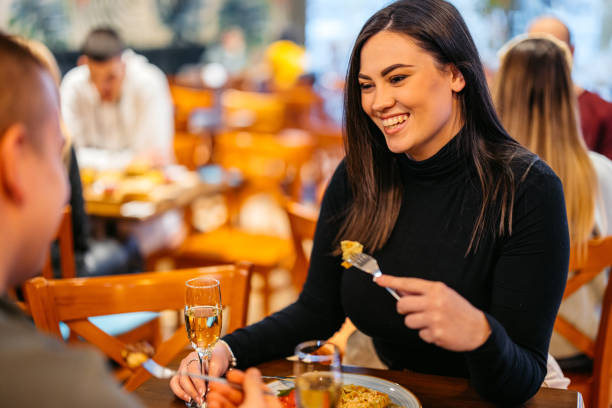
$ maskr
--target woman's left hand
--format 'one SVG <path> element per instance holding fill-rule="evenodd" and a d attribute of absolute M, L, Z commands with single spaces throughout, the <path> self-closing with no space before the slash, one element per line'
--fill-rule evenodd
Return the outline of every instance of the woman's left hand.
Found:
<path fill-rule="evenodd" d="M 419 330 L 419 335 L 424 341 L 452 351 L 470 351 L 476 349 L 486 341 L 491 332 L 489 324 L 483 312 L 472 305 L 458 293 L 441 282 L 436 282 L 415 278 L 396 277 L 387 275 L 383 275 L 375 280 L 378 285 L 395 289 L 401 297 L 397 304 L 397 312 L 405 316 L 404 321 L 406 326 L 412 329 Z"/>
<path fill-rule="evenodd" d="M 217 382 L 211 382 L 209 391 L 207 395 L 207 403 L 210 408 L 282 408 L 280 401 L 276 397 L 264 394 L 268 389 L 262 381 L 261 374 L 259 370 L 255 368 L 250 368 L 244 373 L 239 370 L 231 370 L 227 372 L 227 380 L 232 383 L 242 385 L 243 391 L 237 390 L 229 385 Z"/>

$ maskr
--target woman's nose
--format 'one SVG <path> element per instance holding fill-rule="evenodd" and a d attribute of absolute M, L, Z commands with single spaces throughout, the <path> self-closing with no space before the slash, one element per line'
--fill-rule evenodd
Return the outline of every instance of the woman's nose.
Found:
<path fill-rule="evenodd" d="M 376 111 L 383 111 L 391 107 L 395 104 L 395 99 L 391 93 L 381 89 L 376 91 L 374 99 L 372 105 L 372 109 Z"/>

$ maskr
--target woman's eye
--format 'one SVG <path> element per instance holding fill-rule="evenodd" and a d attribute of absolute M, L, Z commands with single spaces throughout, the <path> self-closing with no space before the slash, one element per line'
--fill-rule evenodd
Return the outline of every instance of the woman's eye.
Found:
<path fill-rule="evenodd" d="M 359 85 L 362 91 L 363 90 L 367 90 L 373 87 L 373 85 L 369 83 L 360 83 Z"/>
<path fill-rule="evenodd" d="M 408 76 L 404 75 L 395 75 L 390 78 L 390 82 L 393 84 L 396 84 L 400 82 L 406 78 Z"/>

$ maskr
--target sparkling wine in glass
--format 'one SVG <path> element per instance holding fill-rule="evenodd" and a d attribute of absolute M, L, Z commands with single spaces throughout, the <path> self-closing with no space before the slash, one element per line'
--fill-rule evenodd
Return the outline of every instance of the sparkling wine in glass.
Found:
<path fill-rule="evenodd" d="M 188 337 L 192 346 L 197 353 L 200 361 L 200 368 L 203 373 L 207 371 L 207 363 L 214 347 L 220 336 L 222 321 L 222 311 L 220 287 L 219 281 L 215 279 L 207 277 L 200 277 L 186 281 L 186 293 L 184 314 L 185 314 L 185 324 Z M 194 400 L 185 404 L 189 407 L 198 407 Z"/>
<path fill-rule="evenodd" d="M 318 340 L 314 340 L 299 344 L 295 350 L 296 360 L 294 364 L 294 373 L 296 377 L 296 403 L 299 408 L 334 408 L 338 401 L 342 384 L 340 356 L 338 348 L 333 344 Z"/>

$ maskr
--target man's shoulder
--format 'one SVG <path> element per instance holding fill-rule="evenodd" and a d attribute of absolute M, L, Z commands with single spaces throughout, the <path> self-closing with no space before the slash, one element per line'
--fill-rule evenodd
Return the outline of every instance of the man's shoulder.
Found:
<path fill-rule="evenodd" d="M 89 82 L 89 68 L 85 65 L 81 65 L 73 68 L 67 72 L 64 76 L 62 80 L 61 87 L 63 88 L 69 86 L 79 86 L 82 84 Z"/>
<path fill-rule="evenodd" d="M 90 75 L 88 67 L 86 65 L 82 65 L 72 68 L 63 78 L 60 88 L 63 104 L 67 103 L 73 106 L 81 106 L 84 104 L 90 105 L 95 98 L 95 90 L 90 81 Z"/>
<path fill-rule="evenodd" d="M 0 385 L 0 395 L 5 402 L 10 401 L 18 406 L 31 406 L 34 401 L 44 400 L 46 406 L 75 406 L 93 398 L 97 400 L 91 406 L 103 406 L 107 403 L 117 406 L 131 407 L 137 405 L 130 397 L 121 392 L 118 386 L 112 379 L 101 356 L 92 350 L 67 346 L 57 339 L 41 334 L 25 322 L 3 315 L 0 319 L 0 330 L 3 334 L 0 338 L 0 375 L 3 379 Z"/>
<path fill-rule="evenodd" d="M 597 94 L 587 90 L 585 90 L 579 95 L 578 100 L 579 104 L 582 109 L 586 108 L 593 111 L 602 111 L 608 114 L 612 113 L 612 104 Z"/>
<path fill-rule="evenodd" d="M 148 87 L 156 83 L 164 83 L 167 87 L 167 80 L 163 71 L 159 68 L 147 60 L 147 58 L 132 51 L 127 51 L 127 54 L 125 58 L 126 64 L 126 76 L 130 83 L 136 84 Z"/>

